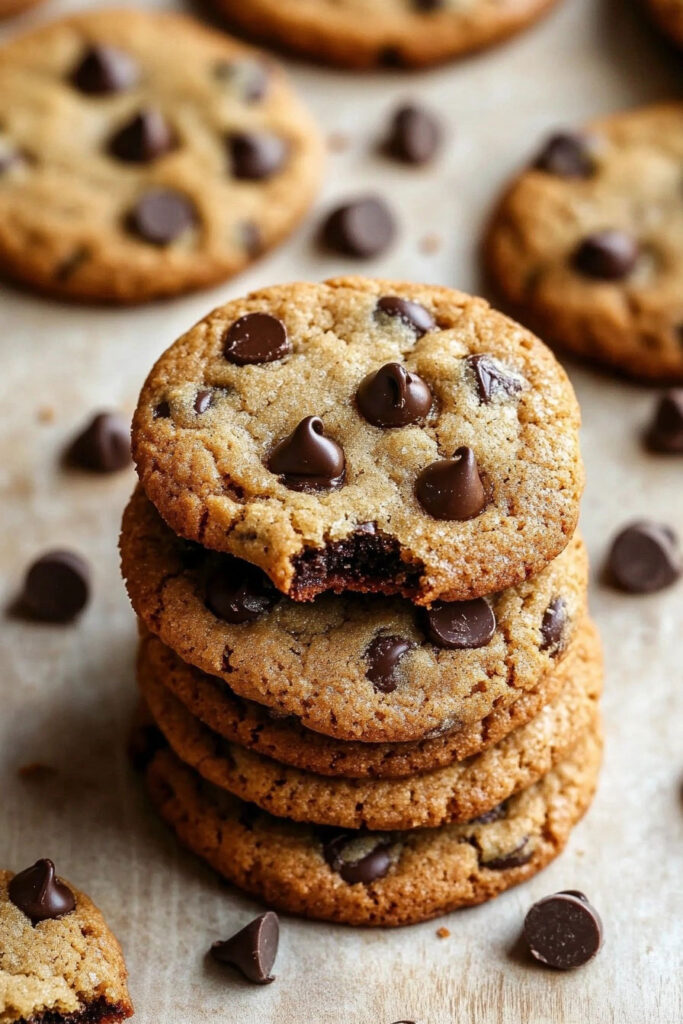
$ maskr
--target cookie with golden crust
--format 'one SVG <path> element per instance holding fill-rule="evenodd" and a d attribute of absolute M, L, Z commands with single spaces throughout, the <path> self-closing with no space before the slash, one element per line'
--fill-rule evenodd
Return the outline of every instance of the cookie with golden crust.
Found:
<path fill-rule="evenodd" d="M 55 295 L 83 300 L 134 302 L 208 286 L 238 272 L 291 231 L 304 214 L 317 189 L 322 153 L 318 132 L 291 89 L 282 71 L 259 53 L 180 14 L 127 9 L 81 13 L 38 29 L 4 46 L 0 58 L 0 269 L 5 275 Z"/>
<path fill-rule="evenodd" d="M 602 750 L 601 734 L 587 732 L 571 754 L 538 782 L 507 800 L 496 813 L 466 824 L 384 833 L 343 831 L 294 823 L 270 816 L 202 780 L 166 749 L 157 753 L 147 769 L 147 785 L 153 802 L 182 842 L 226 878 L 274 908 L 312 918 L 366 926 L 393 926 L 420 922 L 462 907 L 482 902 L 531 877 L 562 851 L 572 829 L 590 804 L 597 782 Z"/>
<path fill-rule="evenodd" d="M 567 658 L 564 663 L 574 662 L 562 693 L 532 720 L 480 754 L 447 767 L 401 779 L 363 779 L 331 778 L 289 767 L 226 740 L 194 718 L 162 682 L 143 675 L 139 679 L 142 698 L 176 756 L 210 782 L 276 816 L 290 820 L 353 829 L 390 830 L 432 827 L 455 822 L 466 822 L 492 811 L 515 793 L 533 784 L 567 756 L 585 732 L 595 728 L 602 685 L 602 666 L 599 656 L 589 661 Z"/>
<path fill-rule="evenodd" d="M 99 910 L 86 895 L 56 876 L 51 861 L 43 860 L 16 875 L 8 871 L 0 871 L 0 1024 L 112 1024 L 129 1018 L 134 1013 L 126 985 L 127 972 L 119 944 L 107 926 Z"/>
<path fill-rule="evenodd" d="M 234 25 L 265 41 L 323 62 L 350 68 L 371 67 L 381 65 L 417 67 L 435 64 L 491 45 L 525 28 L 553 5 L 554 0 L 290 0 L 285 4 L 272 0 L 213 0 L 215 7 Z"/>
<path fill-rule="evenodd" d="M 188 665 L 158 639 L 143 628 L 138 655 L 138 677 L 142 686 L 162 684 L 189 712 L 212 732 L 232 744 L 237 744 L 274 761 L 320 775 L 354 778 L 393 779 L 435 770 L 472 757 L 498 743 L 511 732 L 524 726 L 563 691 L 575 671 L 585 671 L 600 658 L 599 639 L 595 626 L 587 617 L 577 629 L 565 656 L 554 669 L 545 674 L 533 690 L 522 693 L 512 705 L 493 711 L 481 721 L 417 743 L 367 743 L 337 740 L 305 728 L 292 716 L 283 716 L 233 693 L 223 680 L 208 675 Z"/>
<path fill-rule="evenodd" d="M 524 692 L 533 689 L 564 653 L 584 615 L 587 566 L 585 549 L 579 536 L 535 578 L 486 599 L 422 610 L 397 597 L 324 594 L 311 604 L 296 603 L 277 593 L 262 573 L 245 563 L 182 541 L 168 528 L 139 488 L 124 514 L 121 539 L 122 570 L 134 610 L 147 627 L 186 662 L 224 680 L 233 692 L 283 713 L 295 715 L 305 727 L 344 740 L 391 743 L 416 740 L 479 722 L 493 711 L 508 707 Z"/>
<path fill-rule="evenodd" d="M 647 0 L 648 7 L 654 19 L 660 27 L 677 46 L 683 47 L 683 0 Z"/>
<path fill-rule="evenodd" d="M 321 284 L 291 284 L 265 289 L 217 308 L 162 355 L 144 385 L 134 418 L 133 451 L 144 490 L 172 529 L 181 536 L 256 564 L 293 600 L 308 600 L 326 589 L 400 593 L 419 604 L 470 599 L 509 587 L 538 572 L 565 547 L 575 528 L 584 479 L 578 441 L 579 412 L 574 392 L 563 370 L 541 342 L 480 300 L 443 287 L 344 277 Z"/>
<path fill-rule="evenodd" d="M 680 169 L 683 158 L 683 103 L 669 103 L 613 115 L 591 123 L 579 131 L 551 135 L 528 168 L 508 189 L 494 215 L 485 244 L 485 257 L 493 282 L 517 316 L 548 340 L 573 353 L 645 380 L 683 380 L 683 194 L 680 187 Z"/>

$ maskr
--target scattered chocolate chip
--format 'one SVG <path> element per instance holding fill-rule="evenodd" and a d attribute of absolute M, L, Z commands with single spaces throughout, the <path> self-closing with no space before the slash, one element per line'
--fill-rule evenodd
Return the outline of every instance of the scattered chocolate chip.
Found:
<path fill-rule="evenodd" d="M 676 533 L 667 525 L 649 521 L 637 521 L 624 528 L 614 539 L 608 558 L 608 569 L 615 584 L 623 590 L 641 594 L 655 592 L 668 586 L 678 579 L 683 568 Z"/>
<path fill-rule="evenodd" d="M 529 862 L 533 855 L 533 849 L 528 847 L 528 837 L 524 836 L 516 848 L 509 853 L 499 857 L 493 858 L 487 861 L 481 861 L 482 866 L 490 870 L 506 870 L 522 866 Z"/>
<path fill-rule="evenodd" d="M 324 436 L 324 428 L 322 420 L 315 416 L 309 416 L 300 421 L 294 431 L 275 446 L 268 461 L 270 471 L 281 477 L 284 485 L 293 490 L 327 490 L 336 488 L 342 485 L 345 474 L 345 458 L 342 448 L 334 441 Z"/>
<path fill-rule="evenodd" d="M 292 349 L 284 322 L 269 314 L 256 312 L 244 315 L 232 324 L 225 334 L 224 340 L 223 355 L 228 361 L 237 365 L 258 364 L 279 360 L 290 353 Z"/>
<path fill-rule="evenodd" d="M 171 412 L 169 401 L 162 401 L 153 409 L 153 419 L 159 419 L 170 418 Z"/>
<path fill-rule="evenodd" d="M 541 650 L 550 652 L 554 656 L 564 648 L 566 628 L 568 620 L 568 610 L 564 598 L 558 597 L 553 600 L 545 611 L 541 624 Z"/>
<path fill-rule="evenodd" d="M 138 67 L 130 55 L 114 47 L 103 45 L 93 45 L 85 53 L 72 73 L 71 80 L 75 87 L 83 93 L 95 95 L 103 95 L 120 92 L 135 85 L 139 77 Z"/>
<path fill-rule="evenodd" d="M 378 197 L 363 197 L 334 209 L 328 216 L 323 226 L 322 235 L 324 244 L 332 250 L 346 255 L 364 258 L 371 258 L 379 255 L 385 251 L 393 240 L 396 232 L 394 217 L 384 200 Z"/>
<path fill-rule="evenodd" d="M 472 371 L 476 385 L 478 396 L 481 403 L 488 404 L 495 396 L 515 397 L 523 388 L 522 380 L 517 376 L 506 370 L 497 360 L 486 354 L 477 354 L 466 357 L 465 362 Z"/>
<path fill-rule="evenodd" d="M 288 144 L 278 136 L 264 132 L 262 133 L 237 133 L 228 137 L 227 145 L 230 156 L 231 170 L 234 177 L 241 180 L 263 180 L 271 177 L 283 168 L 289 149 Z"/>
<path fill-rule="evenodd" d="M 414 643 L 406 638 L 394 635 L 384 635 L 380 634 L 371 641 L 366 650 L 364 655 L 366 662 L 366 676 L 373 684 L 375 690 L 384 693 L 391 693 L 396 689 L 398 684 L 396 676 L 400 661 L 404 655 L 415 647 Z"/>
<path fill-rule="evenodd" d="M 60 918 L 72 912 L 76 904 L 72 891 L 56 876 L 53 862 L 48 859 L 40 859 L 34 865 L 15 875 L 9 882 L 8 889 L 9 900 L 28 917 L 34 925 L 42 921 Z"/>
<path fill-rule="evenodd" d="M 428 414 L 432 405 L 433 397 L 428 385 L 416 374 L 410 372 L 398 363 L 389 363 L 365 377 L 358 387 L 356 398 L 359 410 L 365 419 L 373 425 L 383 427 L 398 427 L 421 422 Z"/>
<path fill-rule="evenodd" d="M 377 303 L 377 312 L 393 318 L 399 319 L 413 330 L 417 337 L 421 337 L 426 333 L 434 329 L 436 325 L 433 316 L 425 307 L 418 303 L 396 296 L 387 295 L 380 298 Z"/>
<path fill-rule="evenodd" d="M 545 172 L 565 178 L 588 178 L 595 172 L 595 162 L 591 140 L 582 134 L 562 132 L 554 134 L 549 138 L 535 160 L 534 167 Z"/>
<path fill-rule="evenodd" d="M 524 924 L 524 935 L 531 954 L 538 961 L 548 966 L 564 970 L 573 969 L 585 965 L 596 955 L 602 945 L 602 924 L 597 912 L 581 893 L 560 892 L 540 900 L 532 906 L 526 916 Z"/>
<path fill-rule="evenodd" d="M 240 624 L 253 621 L 272 608 L 280 596 L 268 577 L 259 568 L 233 556 L 223 555 L 211 564 L 205 580 L 204 597 L 205 603 L 211 612 L 222 620 L 234 624 Z"/>
<path fill-rule="evenodd" d="M 70 551 L 56 550 L 45 554 L 32 564 L 27 573 L 21 598 L 21 606 L 39 621 L 62 623 L 71 621 L 83 610 L 89 598 L 90 590 L 90 569 L 85 560 L 79 555 Z"/>
<path fill-rule="evenodd" d="M 463 446 L 457 449 L 453 458 L 436 461 L 425 468 L 418 476 L 415 487 L 416 497 L 426 512 L 435 518 L 443 520 L 468 520 L 480 514 L 486 505 L 486 496 L 479 473 L 476 458 L 472 449 Z"/>
<path fill-rule="evenodd" d="M 671 454 L 683 454 L 683 388 L 668 390 L 660 397 L 653 420 L 646 433 L 645 438 L 647 446 L 653 451 Z"/>
<path fill-rule="evenodd" d="M 334 833 L 324 841 L 323 855 L 327 863 L 348 884 L 370 884 L 386 875 L 391 865 L 391 859 L 388 849 L 388 840 L 378 838 L 376 845 L 356 859 L 347 852 L 352 843 L 358 842 L 360 837 L 356 834 L 346 832 Z"/>
<path fill-rule="evenodd" d="M 422 106 L 412 104 L 403 106 L 396 111 L 392 119 L 385 148 L 388 154 L 401 161 L 416 165 L 422 165 L 432 160 L 440 146 L 442 134 L 439 121 L 429 110 Z"/>
<path fill-rule="evenodd" d="M 279 920 L 275 912 L 269 911 L 258 917 L 228 940 L 214 943 L 209 951 L 213 959 L 220 963 L 228 964 L 236 968 L 250 981 L 257 984 L 268 984 L 276 979 L 270 974 L 277 955 L 279 939 Z"/>
<path fill-rule="evenodd" d="M 586 276 L 604 280 L 619 280 L 627 277 L 634 268 L 639 256 L 639 247 L 637 242 L 632 236 L 620 230 L 604 230 L 593 234 L 584 239 L 576 248 L 572 256 L 572 263 L 575 269 Z"/>
<path fill-rule="evenodd" d="M 176 148 L 177 140 L 164 115 L 157 108 L 145 108 L 137 113 L 133 118 L 113 135 L 109 143 L 109 152 L 120 160 L 133 163 L 149 163 Z"/>
<path fill-rule="evenodd" d="M 436 602 L 426 613 L 428 634 L 433 643 L 445 649 L 476 649 L 487 645 L 495 634 L 496 626 L 496 617 L 491 607 L 483 597 L 469 601 L 447 602 Z"/>
<path fill-rule="evenodd" d="M 197 392 L 194 403 L 194 410 L 199 416 L 209 409 L 213 400 L 213 391 L 210 389 L 202 389 Z"/>
<path fill-rule="evenodd" d="M 103 412 L 95 415 L 85 428 L 72 442 L 67 453 L 67 463 L 96 472 L 107 473 L 122 469 L 131 464 L 130 433 L 130 425 L 127 419 L 117 412 Z"/>
<path fill-rule="evenodd" d="M 213 69 L 214 77 L 218 80 L 233 85 L 243 100 L 249 104 L 258 102 L 264 98 L 268 90 L 269 80 L 269 74 L 267 68 L 262 62 L 247 59 L 231 62 L 223 60 L 216 63 Z"/>
<path fill-rule="evenodd" d="M 197 211 L 191 200 L 184 194 L 168 188 L 160 187 L 150 189 L 142 195 L 128 216 L 128 226 L 142 240 L 157 246 L 168 245 L 197 223 Z"/>

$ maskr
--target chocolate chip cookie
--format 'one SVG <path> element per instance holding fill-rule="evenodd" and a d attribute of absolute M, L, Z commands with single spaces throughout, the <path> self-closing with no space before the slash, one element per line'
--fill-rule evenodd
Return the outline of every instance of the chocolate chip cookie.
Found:
<path fill-rule="evenodd" d="M 79 299 L 132 302 L 206 286 L 233 275 L 289 232 L 302 217 L 316 190 L 322 160 L 319 135 L 277 66 L 260 54 L 182 15 L 128 9 L 80 14 L 39 29 L 4 46 L 0 59 L 0 270 L 19 281 L 54 294 Z"/>
<path fill-rule="evenodd" d="M 676 45 L 683 47 L 683 0 L 647 0 L 648 7 L 654 19 L 666 34 Z"/>
<path fill-rule="evenodd" d="M 132 1017 L 133 1011 L 126 985 L 127 972 L 120 947 L 92 900 L 56 875 L 53 861 L 42 859 L 19 873 L 0 871 L 0 1021 L 21 1024 L 108 1024 Z"/>
<path fill-rule="evenodd" d="M 553 5 L 554 0 L 403 0 L 290 0 L 285 4 L 272 0 L 214 0 L 215 7 L 233 24 L 266 41 L 303 54 L 316 60 L 352 68 L 378 66 L 426 66 L 486 47 L 526 27 Z"/>
<path fill-rule="evenodd" d="M 181 338 L 160 358 L 144 385 L 134 419 L 133 452 L 145 491 L 173 530 L 185 538 L 244 559 L 262 568 L 281 591 L 302 602 L 327 589 L 397 592 L 420 604 L 471 599 L 514 585 L 538 572 L 566 546 L 575 529 L 584 477 L 578 444 L 579 411 L 570 383 L 548 350 L 533 336 L 480 300 L 446 288 L 344 277 L 321 284 L 293 284 L 269 288 L 219 307 Z"/>
<path fill-rule="evenodd" d="M 121 540 L 122 568 L 133 607 L 145 626 L 188 663 L 224 680 L 233 692 L 297 718 L 308 728 L 344 740 L 395 742 L 414 740 L 469 725 L 513 703 L 524 691 L 532 690 L 562 656 L 584 614 L 587 567 L 584 545 L 577 535 L 563 553 L 531 580 L 485 599 L 419 609 L 404 600 L 373 595 L 323 595 L 311 604 L 296 603 L 279 594 L 259 570 L 234 558 L 213 553 L 175 537 L 139 488 L 124 514 Z"/>
<path fill-rule="evenodd" d="M 432 918 L 462 906 L 480 903 L 529 878 L 561 852 L 572 829 L 592 801 L 601 759 L 601 738 L 598 730 L 587 733 L 568 757 L 534 785 L 510 798 L 494 813 L 478 821 L 432 829 L 376 833 L 302 825 L 275 818 L 209 784 L 165 749 L 156 753 L 147 770 L 147 784 L 153 802 L 182 842 L 228 879 L 274 908 L 313 918 L 368 926 L 409 924 Z"/>
<path fill-rule="evenodd" d="M 485 247 L 488 266 L 496 286 L 520 318 L 529 323 L 542 337 L 570 351 L 646 380 L 683 380 L 683 193 L 681 189 L 681 166 L 683 159 L 683 103 L 669 103 L 611 116 L 592 123 L 579 131 L 559 132 L 546 141 L 528 169 L 510 186 L 492 221 Z"/>

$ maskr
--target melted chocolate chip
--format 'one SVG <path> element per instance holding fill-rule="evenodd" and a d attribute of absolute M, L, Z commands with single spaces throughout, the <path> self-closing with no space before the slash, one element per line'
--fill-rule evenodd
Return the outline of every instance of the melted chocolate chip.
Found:
<path fill-rule="evenodd" d="M 509 853 L 499 857 L 493 858 L 487 861 L 481 861 L 482 866 L 490 870 L 506 870 L 522 866 L 529 862 L 533 855 L 533 849 L 528 848 L 529 837 L 525 836 L 521 840 L 516 848 Z"/>
<path fill-rule="evenodd" d="M 588 178 L 595 172 L 595 163 L 591 141 L 585 136 L 575 133 L 556 133 L 550 137 L 537 157 L 534 164 L 535 168 L 563 178 Z"/>
<path fill-rule="evenodd" d="M 433 396 L 428 386 L 420 377 L 408 371 L 398 363 L 388 363 L 377 371 L 365 377 L 358 388 L 356 398 L 359 410 L 365 419 L 373 425 L 383 427 L 398 427 L 421 422 L 428 414 L 432 404 Z"/>
<path fill-rule="evenodd" d="M 291 490 L 324 490 L 336 488 L 342 485 L 345 473 L 345 458 L 342 448 L 334 441 L 324 436 L 323 422 L 319 417 L 309 416 L 302 420 L 292 432 L 275 446 L 268 461 L 270 471 L 281 477 L 282 482 Z"/>
<path fill-rule="evenodd" d="M 244 315 L 232 324 L 225 334 L 223 352 L 224 357 L 230 362 L 241 366 L 249 364 L 261 364 L 281 359 L 290 353 L 292 349 L 285 325 L 277 318 L 265 313 L 256 312 Z"/>
<path fill-rule="evenodd" d="M 363 197 L 337 208 L 330 213 L 323 226 L 322 236 L 325 245 L 332 250 L 346 255 L 364 258 L 371 258 L 379 255 L 386 250 L 394 238 L 396 229 L 393 215 L 384 200 L 378 197 Z"/>
<path fill-rule="evenodd" d="M 605 280 L 619 280 L 628 276 L 634 268 L 639 256 L 639 247 L 637 242 L 632 236 L 620 230 L 604 230 L 593 234 L 584 239 L 576 248 L 572 257 L 572 263 L 575 269 L 585 276 Z"/>
<path fill-rule="evenodd" d="M 661 590 L 676 581 L 681 575 L 682 565 L 677 536 L 667 525 L 649 521 L 639 521 L 631 524 L 621 531 L 614 540 L 608 558 L 608 567 L 615 584 L 622 589 L 634 593 L 644 594 Z"/>
<path fill-rule="evenodd" d="M 177 141 L 175 136 L 163 114 L 157 108 L 147 108 L 140 111 L 126 124 L 113 135 L 109 144 L 109 152 L 121 161 L 135 163 L 149 163 L 168 153 L 176 147 Z"/>
<path fill-rule="evenodd" d="M 239 180 L 263 180 L 271 177 L 282 169 L 287 157 L 289 148 L 286 142 L 277 135 L 265 133 L 237 133 L 228 137 L 227 141 L 232 175 Z"/>
<path fill-rule="evenodd" d="M 236 968 L 250 981 L 257 984 L 267 984 L 274 980 L 271 971 L 277 955 L 279 939 L 279 921 L 275 912 L 269 911 L 258 917 L 228 940 L 214 943 L 209 951 L 213 959 L 220 963 L 228 964 Z"/>
<path fill-rule="evenodd" d="M 8 894 L 11 902 L 30 918 L 33 926 L 42 921 L 60 918 L 72 912 L 76 904 L 72 891 L 56 876 L 53 862 L 48 859 L 40 859 L 32 866 L 17 874 L 9 881 Z"/>
<path fill-rule="evenodd" d="M 143 194 L 128 216 L 127 224 L 131 231 L 144 241 L 156 246 L 164 246 L 171 243 L 197 223 L 197 212 L 195 206 L 187 196 L 172 189 L 159 187 L 151 189 Z"/>
<path fill-rule="evenodd" d="M 153 419 L 161 419 L 170 418 L 171 412 L 169 401 L 162 401 L 153 409 Z"/>
<path fill-rule="evenodd" d="M 514 376 L 492 357 L 486 354 L 469 355 L 465 361 L 473 373 L 479 399 L 481 403 L 488 404 L 495 396 L 508 397 L 515 397 L 522 389 L 523 385 L 520 377 Z"/>
<path fill-rule="evenodd" d="M 598 913 L 581 893 L 561 892 L 543 899 L 534 904 L 526 915 L 523 932 L 531 954 L 539 962 L 554 968 L 564 970 L 572 969 L 585 965 L 596 955 L 602 945 L 602 924 Z"/>
<path fill-rule="evenodd" d="M 94 95 L 103 95 L 121 92 L 135 85 L 139 78 L 139 71 L 136 63 L 130 55 L 114 47 L 103 45 L 93 45 L 85 53 L 72 73 L 71 81 L 78 90 L 84 93 Z"/>
<path fill-rule="evenodd" d="M 646 444 L 653 451 L 670 454 L 683 454 L 683 388 L 669 390 L 660 397 L 653 420 L 646 434 Z"/>
<path fill-rule="evenodd" d="M 205 604 L 214 615 L 224 621 L 234 624 L 240 624 L 253 621 L 272 608 L 280 596 L 269 579 L 260 569 L 240 559 L 226 555 L 218 558 L 210 564 L 206 577 L 204 591 Z"/>
<path fill-rule="evenodd" d="M 439 460 L 426 467 L 418 476 L 415 487 L 416 497 L 426 512 L 435 518 L 443 520 L 468 520 L 480 514 L 486 506 L 486 495 L 479 473 L 476 458 L 471 448 L 461 447 L 456 450 L 453 459 Z"/>
<path fill-rule="evenodd" d="M 253 60 L 240 60 L 234 62 L 220 61 L 214 65 L 213 71 L 215 79 L 233 85 L 243 100 L 249 104 L 258 102 L 264 98 L 268 90 L 269 80 L 268 70 L 262 62 Z"/>
<path fill-rule="evenodd" d="M 393 116 L 385 148 L 388 154 L 404 162 L 416 165 L 422 165 L 432 160 L 439 148 L 441 141 L 441 127 L 437 118 L 423 106 L 410 104 L 399 108 Z"/>
<path fill-rule="evenodd" d="M 562 650 L 565 644 L 565 637 L 568 620 L 568 610 L 564 598 L 558 597 L 551 602 L 544 614 L 541 625 L 541 641 L 540 650 L 549 652 L 554 656 Z"/>
<path fill-rule="evenodd" d="M 436 327 L 434 317 L 425 307 L 418 303 L 397 296 L 387 295 L 381 297 L 377 303 L 377 312 L 398 319 L 411 328 L 419 338 Z"/>
<path fill-rule="evenodd" d="M 210 389 L 202 389 L 197 392 L 193 406 L 196 413 L 200 415 L 207 411 L 211 406 L 213 399 L 213 391 Z"/>
<path fill-rule="evenodd" d="M 436 602 L 426 613 L 428 634 L 433 643 L 445 649 L 474 649 L 486 646 L 495 634 L 496 620 L 493 610 L 485 599 L 479 598 L 470 601 L 450 602 Z"/>
<path fill-rule="evenodd" d="M 347 847 L 359 838 L 357 834 L 344 832 L 334 834 L 323 843 L 323 856 L 332 869 L 338 873 L 344 881 L 351 885 L 359 883 L 370 884 L 386 875 L 391 865 L 391 858 L 388 851 L 388 841 L 383 839 L 377 839 L 377 845 L 357 860 L 345 859 L 344 855 Z"/>
<path fill-rule="evenodd" d="M 21 606 L 37 619 L 46 622 L 64 623 L 73 620 L 86 606 L 90 593 L 90 570 L 86 561 L 79 555 L 70 551 L 56 550 L 45 554 L 32 564 L 27 573 L 21 598 Z"/>
<path fill-rule="evenodd" d="M 366 650 L 364 655 L 367 667 L 366 676 L 373 684 L 375 690 L 384 693 L 391 693 L 397 688 L 398 682 L 396 677 L 400 662 L 404 655 L 416 646 L 413 642 L 401 636 L 379 634 L 371 641 Z"/>
<path fill-rule="evenodd" d="M 122 469 L 131 464 L 130 431 L 130 423 L 121 414 L 114 412 L 104 412 L 95 415 L 86 427 L 73 441 L 67 452 L 67 461 L 72 465 L 95 472 L 108 473 Z"/>

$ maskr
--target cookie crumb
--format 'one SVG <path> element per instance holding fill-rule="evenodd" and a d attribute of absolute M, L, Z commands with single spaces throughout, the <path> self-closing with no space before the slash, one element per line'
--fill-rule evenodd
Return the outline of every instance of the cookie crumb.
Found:
<path fill-rule="evenodd" d="M 438 252 L 442 245 L 442 238 L 436 233 L 428 233 L 421 238 L 419 242 L 419 248 L 422 253 L 429 255 Z"/>
<path fill-rule="evenodd" d="M 56 417 L 56 412 L 53 406 L 44 405 L 46 406 L 41 406 L 37 409 L 36 416 L 37 420 L 42 423 L 51 423 L 55 421 Z"/>
<path fill-rule="evenodd" d="M 445 939 L 450 937 L 451 933 L 449 929 L 445 927 L 441 927 L 437 929 L 436 934 L 440 939 Z"/>

